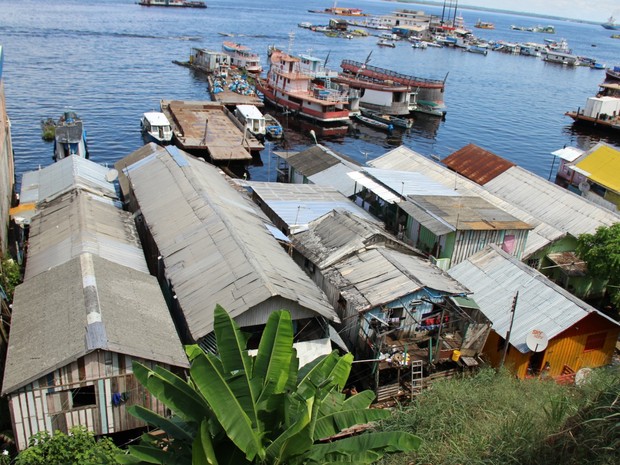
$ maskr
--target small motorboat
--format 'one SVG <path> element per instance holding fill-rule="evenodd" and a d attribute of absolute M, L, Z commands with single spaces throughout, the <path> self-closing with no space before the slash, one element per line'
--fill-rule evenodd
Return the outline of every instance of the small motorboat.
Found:
<path fill-rule="evenodd" d="M 173 133 L 170 123 L 164 113 L 160 112 L 147 112 L 142 115 L 141 122 L 141 129 L 145 138 L 150 142 L 154 142 L 161 145 L 169 144 L 172 141 Z"/>
<path fill-rule="evenodd" d="M 388 47 L 395 48 L 396 46 L 395 42 L 393 41 L 388 40 L 384 39 L 380 39 L 377 43 L 378 46 Z"/>
<path fill-rule="evenodd" d="M 270 139 L 281 139 L 283 136 L 283 129 L 281 123 L 272 115 L 267 113 L 264 115 L 265 121 L 265 125 L 266 137 Z"/>
<path fill-rule="evenodd" d="M 390 132 L 395 128 L 391 123 L 387 123 L 380 121 L 364 116 L 360 114 L 361 115 L 354 115 L 355 119 L 367 125 L 372 127 Z"/>
<path fill-rule="evenodd" d="M 362 116 L 390 125 L 394 128 L 396 127 L 401 128 L 408 129 L 413 126 L 413 118 L 407 118 L 399 117 L 391 115 L 386 115 L 375 111 L 362 108 L 361 110 Z"/>
<path fill-rule="evenodd" d="M 59 119 L 55 127 L 54 144 L 54 153 L 53 157 L 55 161 L 60 160 L 69 156 L 74 155 L 84 158 L 89 158 L 86 136 L 82 121 L 74 111 L 66 111 Z"/>

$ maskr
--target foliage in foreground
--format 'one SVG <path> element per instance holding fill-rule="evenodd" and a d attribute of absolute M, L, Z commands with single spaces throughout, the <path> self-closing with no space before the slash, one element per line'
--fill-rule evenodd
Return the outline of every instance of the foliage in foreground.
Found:
<path fill-rule="evenodd" d="M 596 370 L 586 384 L 580 387 L 558 385 L 552 381 L 538 380 L 518 380 L 504 372 L 496 374 L 494 370 L 484 370 L 474 377 L 439 381 L 418 397 L 416 403 L 400 409 L 398 414 L 383 422 L 379 430 L 386 431 L 397 429 L 418 435 L 422 440 L 422 445 L 416 453 L 391 457 L 381 462 L 386 465 L 407 465 L 411 463 L 428 465 L 475 464 L 542 464 L 560 463 L 567 465 L 608 465 L 620 463 L 620 407 L 618 397 L 620 390 L 620 371 L 616 368 Z"/>
<path fill-rule="evenodd" d="M 578 242 L 576 250 L 577 255 L 587 263 L 588 270 L 592 275 L 602 279 L 608 279 L 608 292 L 613 304 L 620 307 L 620 223 L 616 223 L 608 227 L 602 226 L 596 229 L 595 234 L 581 234 L 578 238 Z"/>
<path fill-rule="evenodd" d="M 108 437 L 96 440 L 92 432 L 87 431 L 85 427 L 74 427 L 68 435 L 58 431 L 52 436 L 46 431 L 35 434 L 29 441 L 29 448 L 21 452 L 14 461 L 15 465 L 85 465 L 118 464 L 115 457 L 121 452 Z"/>
<path fill-rule="evenodd" d="M 286 310 L 272 313 L 261 338 L 257 355 L 251 357 L 246 350 L 246 338 L 224 309 L 218 306 L 215 311 L 214 325 L 219 355 L 205 354 L 196 345 L 187 348 L 191 363 L 189 383 L 162 368 L 151 370 L 134 362 L 134 373 L 141 383 L 173 412 L 173 418 L 165 418 L 139 406 L 132 406 L 131 413 L 164 431 L 167 436 L 164 440 L 145 434 L 139 446 L 129 446 L 129 454 L 118 458 L 124 464 L 144 463 L 175 464 L 282 464 L 293 465 L 310 464 L 374 463 L 387 453 L 411 451 L 418 447 L 419 439 L 411 434 L 394 431 L 372 432 L 330 441 L 323 441 L 352 426 L 384 419 L 391 415 L 387 411 L 368 408 L 375 394 L 366 390 L 347 399 L 341 392 L 351 371 L 352 355 L 339 356 L 336 352 L 318 359 L 299 370 L 296 352 L 293 346 L 293 329 L 290 315 Z"/>
<path fill-rule="evenodd" d="M 12 302 L 15 287 L 21 282 L 20 268 L 17 262 L 9 258 L 2 258 L 0 265 L 0 285 L 6 293 L 9 302 Z"/>

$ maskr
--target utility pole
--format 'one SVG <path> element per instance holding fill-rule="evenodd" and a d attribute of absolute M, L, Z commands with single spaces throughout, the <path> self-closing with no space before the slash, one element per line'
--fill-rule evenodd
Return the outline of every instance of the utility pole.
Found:
<path fill-rule="evenodd" d="M 511 310 L 511 314 L 510 323 L 508 331 L 506 335 L 504 348 L 502 357 L 500 365 L 500 370 L 503 366 L 506 358 L 509 345 L 511 332 L 513 325 L 516 307 L 517 302 L 519 293 L 519 291 L 517 291 L 514 297 Z"/>

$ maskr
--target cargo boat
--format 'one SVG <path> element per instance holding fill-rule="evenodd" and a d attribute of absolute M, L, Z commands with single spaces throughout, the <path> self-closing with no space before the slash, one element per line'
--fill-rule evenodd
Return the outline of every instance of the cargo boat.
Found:
<path fill-rule="evenodd" d="M 363 63 L 350 60 L 343 60 L 341 64 L 342 71 L 341 76 L 357 79 L 360 77 L 368 78 L 380 83 L 390 82 L 408 87 L 417 90 L 417 99 L 414 111 L 442 117 L 446 115 L 447 109 L 443 100 L 443 95 L 447 76 L 442 80 L 436 80 L 401 74 L 387 69 L 371 66 Z"/>

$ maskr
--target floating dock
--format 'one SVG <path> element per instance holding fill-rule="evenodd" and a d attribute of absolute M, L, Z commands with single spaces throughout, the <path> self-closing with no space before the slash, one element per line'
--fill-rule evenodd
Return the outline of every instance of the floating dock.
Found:
<path fill-rule="evenodd" d="M 248 132 L 244 127 L 223 104 L 215 102 L 185 101 L 177 101 L 161 100 L 161 109 L 171 123 L 173 130 L 175 145 L 184 150 L 197 156 L 205 157 L 215 165 L 246 164 L 252 160 L 252 154 L 258 152 L 264 148 L 263 144 Z"/>

